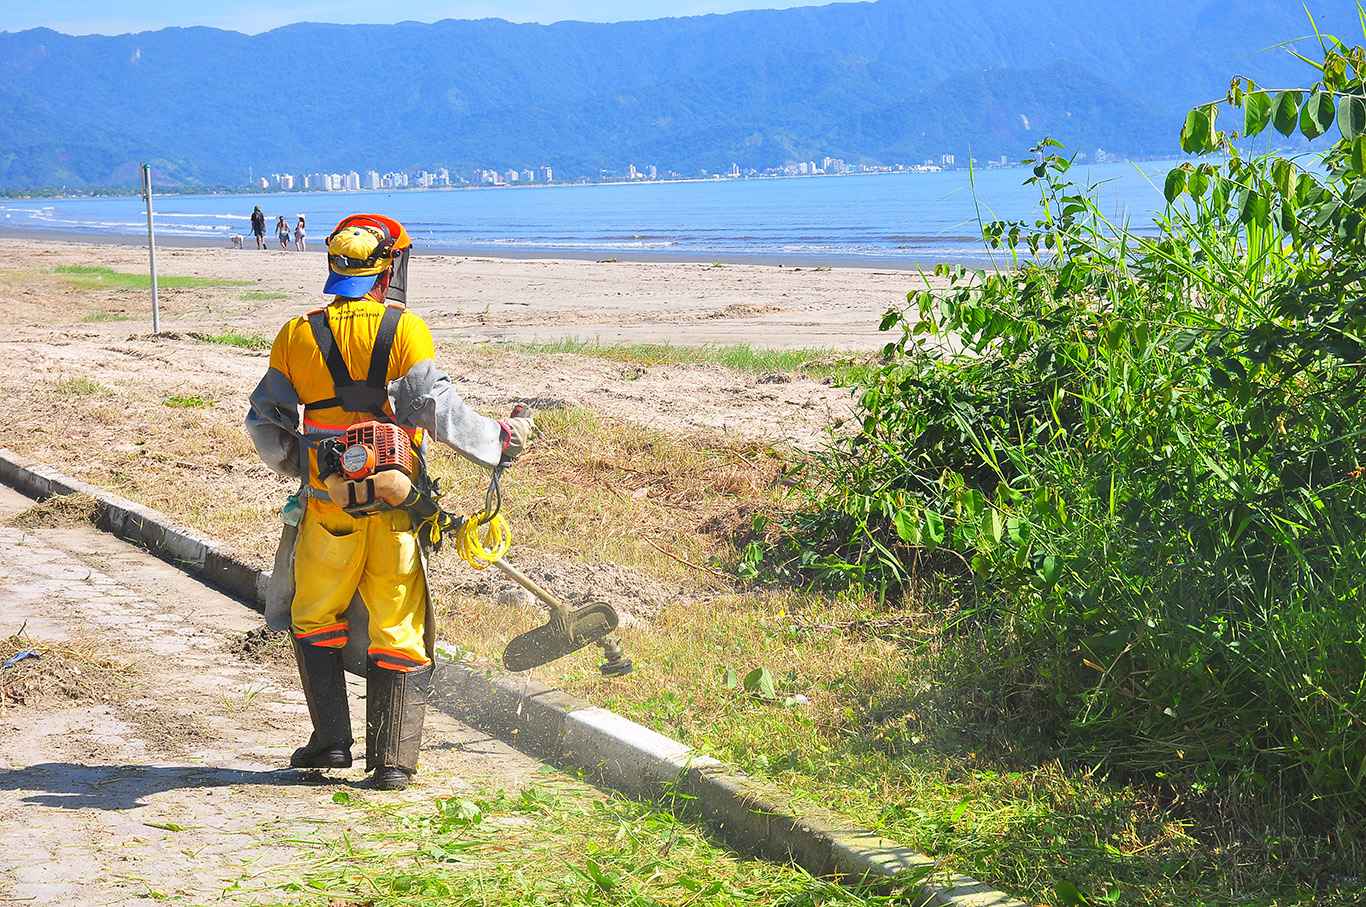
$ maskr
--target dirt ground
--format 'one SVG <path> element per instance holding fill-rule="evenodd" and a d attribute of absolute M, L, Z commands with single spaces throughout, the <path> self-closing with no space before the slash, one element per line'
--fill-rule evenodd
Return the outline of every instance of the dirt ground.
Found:
<path fill-rule="evenodd" d="M 61 904 L 254 903 L 278 901 L 311 857 L 296 843 L 346 831 L 358 817 L 332 800 L 364 777 L 360 769 L 324 777 L 280 770 L 306 733 L 307 716 L 290 659 L 244 638 L 260 618 L 154 559 L 82 525 L 80 512 L 12 518 L 31 503 L 0 487 L 0 639 L 22 631 L 51 660 L 68 650 L 129 667 L 134 686 L 115 695 L 59 695 L 8 706 L 0 717 L 0 901 Z M 0 289 L 13 303 L 0 343 L 0 386 L 9 416 L 1 445 L 169 512 L 262 563 L 270 556 L 281 502 L 292 488 L 257 462 L 240 427 L 248 394 L 266 368 L 266 353 L 200 340 L 227 330 L 267 338 L 287 317 L 319 302 L 320 256 L 175 249 L 162 256 L 162 273 L 236 279 L 249 267 L 253 286 L 164 291 L 164 337 L 148 337 L 143 290 L 78 289 L 52 272 L 62 262 L 139 271 L 142 253 L 130 248 L 3 243 L 24 267 L 0 271 Z M 604 417 L 692 439 L 702 436 L 786 446 L 814 444 L 849 407 L 845 392 L 810 379 L 775 381 L 708 366 L 630 367 L 576 354 L 534 355 L 476 340 L 584 337 L 740 342 L 806 347 L 834 344 L 857 333 L 905 289 L 906 275 L 785 273 L 778 269 L 426 259 L 414 273 L 439 290 L 419 305 L 438 337 L 439 355 L 473 405 L 497 413 L 524 399 L 543 409 L 580 406 Z M 415 803 L 473 788 L 511 790 L 558 773 L 438 714 L 431 716 L 420 782 L 407 796 Z M 610 589 L 646 619 L 681 587 L 606 558 L 574 562 L 528 546 L 518 561 L 567 596 Z M 488 576 L 457 576 L 452 567 L 441 591 L 496 598 L 509 591 Z M 679 504 L 628 489 L 609 498 L 622 515 L 650 508 L 679 515 Z M 363 727 L 360 687 L 352 686 L 356 726 Z M 680 576 L 695 569 L 650 553 Z M 536 608 L 522 609 L 522 622 L 540 622 Z M 778 302 L 804 286 L 803 302 Z"/>
<path fill-rule="evenodd" d="M 261 623 L 255 614 L 150 556 L 90 528 L 24 529 L 0 526 L 0 636 L 23 631 L 47 660 L 62 658 L 68 641 L 83 641 L 69 651 L 100 651 L 101 661 L 127 664 L 129 683 L 104 696 L 99 688 L 0 708 L 0 901 L 65 905 L 276 902 L 300 875 L 305 853 L 291 844 L 342 832 L 358 817 L 333 801 L 339 791 L 359 790 L 362 768 L 324 774 L 285 770 L 290 750 L 306 736 L 308 719 L 291 662 L 268 648 L 242 646 L 243 635 Z M 516 791 L 532 780 L 565 776 L 432 710 L 417 783 L 393 802 L 422 802 L 476 788 Z M 0 520 L 33 503 L 0 486 Z M 363 683 L 352 680 L 353 727 L 364 728 Z M 40 658 L 18 663 L 10 671 L 57 669 Z"/>
<path fill-rule="evenodd" d="M 630 366 L 578 354 L 532 355 L 490 340 L 666 341 L 677 344 L 750 343 L 763 347 L 872 349 L 886 340 L 875 329 L 883 311 L 901 301 L 919 278 L 910 273 L 851 269 L 819 271 L 775 267 L 505 260 L 436 257 L 413 262 L 413 307 L 428 321 L 438 342 L 438 357 L 472 404 L 497 413 L 522 400 L 541 406 L 581 405 L 605 415 L 677 432 L 715 431 L 806 447 L 819 443 L 827 427 L 851 413 L 847 391 L 803 376 L 750 374 L 704 365 Z M 162 338 L 151 339 L 148 292 L 135 289 L 79 289 L 52 272 L 63 265 L 105 266 L 130 273 L 145 273 L 145 253 L 132 247 L 0 240 L 0 252 L 23 268 L 0 269 L 0 288 L 12 302 L 7 329 L 0 337 L 0 384 L 30 383 L 35 376 L 85 378 L 107 384 L 143 380 L 237 404 L 265 370 L 264 354 L 193 340 L 229 331 L 268 340 L 288 318 L 320 304 L 323 260 L 309 253 L 166 249 L 160 260 L 161 274 L 252 281 L 250 286 L 162 290 Z"/>
<path fill-rule="evenodd" d="M 916 272 L 849 268 L 812 268 L 724 264 L 557 260 L 518 260 L 423 254 L 418 247 L 410 269 L 410 304 L 424 315 L 439 339 L 464 341 L 584 339 L 605 342 L 666 342 L 691 345 L 748 343 L 773 348 L 805 347 L 874 350 L 886 342 L 876 329 L 886 308 L 905 302 L 907 291 L 924 288 L 926 279 Z M 166 324 L 172 331 L 206 315 L 215 315 L 232 325 L 261 332 L 271 330 L 289 316 L 321 303 L 326 264 L 320 253 L 168 247 L 159 251 L 159 271 L 168 274 L 253 281 L 253 290 L 284 295 L 281 299 L 207 308 L 202 295 L 171 293 L 166 300 Z M 39 271 L 70 264 L 97 264 L 132 273 L 147 273 L 146 251 L 134 246 L 0 239 L 2 258 Z"/>
<path fill-rule="evenodd" d="M 166 250 L 162 274 L 218 279 L 256 275 L 251 287 L 216 286 L 163 290 L 163 336 L 152 337 L 143 322 L 148 302 L 146 290 L 79 286 L 54 271 L 61 264 L 106 266 L 136 274 L 144 262 L 134 247 L 3 242 L 25 269 L 0 270 L 0 291 L 15 302 L 0 342 L 0 391 L 11 415 L 1 445 L 153 506 L 220 538 L 264 566 L 273 551 L 279 505 L 293 489 L 258 462 L 241 428 L 248 395 L 267 367 L 266 351 L 206 341 L 227 331 L 267 339 L 286 318 L 316 304 L 320 256 L 288 253 L 251 254 L 225 250 Z M 470 342 L 486 326 L 507 326 L 506 314 L 484 320 L 483 311 L 550 274 L 567 288 L 545 296 L 543 324 L 559 337 L 576 336 L 585 305 L 624 327 L 653 319 L 679 341 L 706 339 L 687 332 L 702 322 L 731 329 L 724 340 L 780 341 L 772 332 L 757 333 L 739 309 L 722 318 L 702 318 L 699 313 L 722 311 L 751 291 L 760 300 L 780 286 L 803 289 L 802 309 L 871 322 L 910 278 L 869 271 L 797 272 L 770 267 L 705 268 L 698 266 L 441 258 L 413 264 L 445 302 L 419 304 L 438 337 L 438 357 L 472 405 L 494 415 L 520 401 L 544 410 L 579 408 L 622 423 L 624 436 L 641 429 L 706 443 L 813 447 L 852 410 L 848 391 L 800 375 L 762 375 L 705 365 L 629 365 L 574 353 L 529 353 L 505 345 Z M 568 576 L 552 568 L 565 553 L 562 546 L 548 556 L 520 547 L 518 561 L 575 600 L 574 588 L 616 599 L 630 617 L 648 617 L 679 591 L 594 556 Z M 497 597 L 513 589 L 496 578 L 443 569 L 436 578 L 443 591 Z M 696 545 L 681 551 L 665 539 L 669 554 L 643 553 L 680 577 L 706 575 L 682 564 L 705 553 Z M 830 340 L 816 321 L 795 334 L 794 345 L 809 348 Z M 650 505 L 648 488 L 634 487 L 620 518 Z M 665 512 L 672 502 L 661 498 L 657 508 L 665 521 L 715 516 L 709 512 Z M 527 325 L 521 306 L 511 305 L 512 325 Z M 732 465 L 747 471 L 751 456 L 740 452 Z M 552 520 L 543 510 L 525 518 Z"/>

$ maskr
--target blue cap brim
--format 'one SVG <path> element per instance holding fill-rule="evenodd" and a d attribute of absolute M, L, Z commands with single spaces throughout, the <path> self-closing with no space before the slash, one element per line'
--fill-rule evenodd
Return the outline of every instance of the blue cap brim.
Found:
<path fill-rule="evenodd" d="M 374 287 L 379 275 L 348 276 L 329 271 L 329 276 L 322 292 L 327 295 L 334 295 L 346 298 L 361 298 Z"/>

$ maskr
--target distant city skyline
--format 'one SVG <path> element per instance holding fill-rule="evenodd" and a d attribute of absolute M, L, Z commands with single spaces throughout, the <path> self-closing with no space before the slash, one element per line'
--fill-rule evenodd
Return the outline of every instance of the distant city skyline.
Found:
<path fill-rule="evenodd" d="M 960 162 L 956 153 L 946 152 L 917 163 L 854 163 L 829 155 L 770 166 L 742 168 L 736 161 L 724 170 L 700 169 L 692 173 L 660 168 L 656 163 L 628 163 L 623 170 L 603 169 L 594 177 L 581 175 L 564 180 L 558 177 L 552 164 L 543 164 L 533 167 L 475 167 L 463 174 L 443 166 L 382 171 L 371 166 L 360 170 L 254 173 L 249 176 L 249 189 L 267 192 L 340 192 L 526 185 L 549 186 L 563 183 L 632 182 L 831 176 L 886 173 L 934 173 L 971 166 L 995 169 L 1021 163 L 1005 155 L 983 160 L 972 157 Z M 1097 148 L 1094 160 L 1099 163 L 1123 159 Z M 1081 151 L 1073 158 L 1078 162 L 1088 161 L 1089 155 Z"/>
<path fill-rule="evenodd" d="M 27 4 L 0 12 L 0 31 L 19 31 L 42 26 L 70 34 L 115 34 L 199 25 L 255 34 L 297 22 L 389 24 L 407 20 L 430 22 L 442 19 L 502 18 L 518 22 L 550 23 L 570 19 L 605 22 L 723 13 L 751 9 L 778 9 L 821 4 L 820 0 L 598 0 L 426 0 L 381 6 L 358 0 L 336 0 L 327 3 L 316 0 L 246 0 L 224 5 L 186 4 L 178 0 L 131 0 L 115 5 L 84 0 L 49 0 L 42 4 Z"/>

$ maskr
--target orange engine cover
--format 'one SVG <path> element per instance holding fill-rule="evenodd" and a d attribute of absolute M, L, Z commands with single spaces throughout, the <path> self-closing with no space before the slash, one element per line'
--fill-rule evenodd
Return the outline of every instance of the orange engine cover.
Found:
<path fill-rule="evenodd" d="M 397 425 L 372 421 L 354 425 L 347 429 L 343 437 L 343 448 L 341 458 L 341 473 L 352 481 L 359 481 L 381 471 L 394 469 L 399 470 L 410 477 L 414 477 L 414 459 L 411 441 L 407 433 Z"/>

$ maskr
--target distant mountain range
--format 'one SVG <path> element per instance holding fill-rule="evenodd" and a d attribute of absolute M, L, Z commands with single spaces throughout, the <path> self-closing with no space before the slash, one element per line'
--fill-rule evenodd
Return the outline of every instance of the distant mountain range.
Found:
<path fill-rule="evenodd" d="M 250 172 L 429 167 L 528 167 L 550 162 L 566 178 L 650 163 L 682 172 L 765 166 L 832 155 L 853 162 L 915 161 L 945 153 L 1015 157 L 1046 134 L 1077 148 L 1140 155 L 1171 151 L 1186 108 L 1224 94 L 1231 74 L 1244 73 L 1272 83 L 1304 79 L 1305 68 L 1272 46 L 1310 32 L 1302 7 L 1291 0 L 883 0 L 876 2 L 615 24 L 522 25 L 492 20 L 364 26 L 298 24 L 255 36 L 201 27 L 116 36 L 69 36 L 45 29 L 0 34 L 0 187 L 132 185 L 139 160 L 153 160 L 163 180 L 191 185 L 244 185 Z M 1352 0 L 1310 0 L 1321 27 L 1360 31 Z"/>

